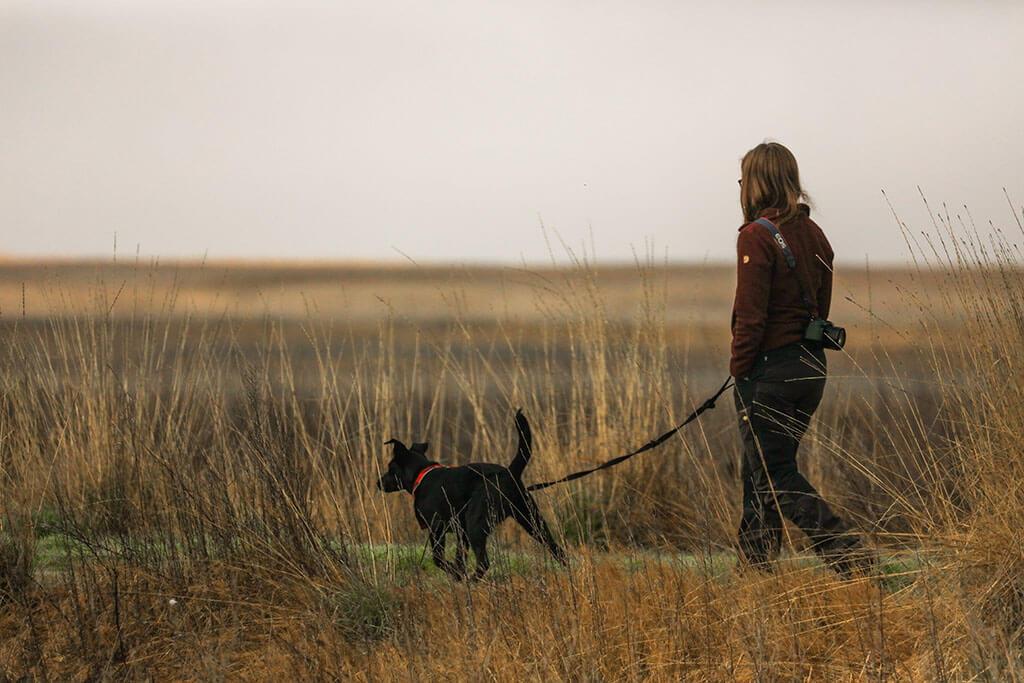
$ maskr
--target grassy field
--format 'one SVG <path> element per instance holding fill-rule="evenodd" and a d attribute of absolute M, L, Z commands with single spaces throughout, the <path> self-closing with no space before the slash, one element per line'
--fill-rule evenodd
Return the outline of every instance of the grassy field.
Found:
<path fill-rule="evenodd" d="M 517 529 L 503 528 L 492 540 L 495 570 L 480 584 L 453 583 L 428 565 L 407 496 L 382 496 L 372 485 L 386 461 L 385 439 L 430 440 L 432 455 L 448 463 L 510 460 L 514 447 L 512 412 L 521 406 L 534 427 L 537 449 L 525 478 L 540 481 L 610 457 L 666 429 L 712 392 L 726 375 L 732 268 L 647 262 L 618 266 L 494 267 L 102 262 L 0 262 L 0 672 L 10 679 L 169 679 L 542 680 L 1011 680 L 1024 678 L 1024 472 L 1022 370 L 1024 291 L 1020 254 L 1010 237 L 982 242 L 963 226 L 940 222 L 906 269 L 841 264 L 832 317 L 850 328 L 849 352 L 831 355 L 827 396 L 800 453 L 805 472 L 865 536 L 881 558 L 876 576 L 841 582 L 806 554 L 800 532 L 790 528 L 779 570 L 767 576 L 738 570 L 733 553 L 739 494 L 735 414 L 729 400 L 667 445 L 612 471 L 539 493 L 538 500 L 572 557 L 569 568 L 554 567 Z"/>

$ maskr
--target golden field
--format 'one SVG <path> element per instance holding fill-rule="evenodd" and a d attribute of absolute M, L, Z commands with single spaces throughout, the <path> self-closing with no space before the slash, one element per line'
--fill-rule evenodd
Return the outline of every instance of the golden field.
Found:
<path fill-rule="evenodd" d="M 0 670 L 6 677 L 63 680 L 173 679 L 452 680 L 1010 680 L 1024 678 L 1024 465 L 1021 352 L 1024 347 L 1024 290 L 1018 250 L 1009 240 L 981 244 L 951 230 L 934 236 L 936 248 L 901 270 L 843 263 L 837 273 L 832 318 L 850 328 L 850 349 L 830 356 L 830 387 L 800 456 L 811 481 L 852 520 L 880 557 L 876 575 L 844 583 L 803 553 L 799 531 L 791 530 L 777 573 L 762 576 L 737 569 L 733 547 L 739 495 L 735 417 L 730 398 L 666 446 L 612 470 L 537 495 L 572 559 L 568 570 L 555 567 L 518 530 L 504 529 L 492 540 L 493 573 L 480 584 L 454 583 L 428 565 L 407 496 L 382 496 L 372 485 L 386 461 L 385 439 L 430 440 L 432 455 L 445 462 L 508 461 L 513 451 L 512 413 L 522 406 L 538 440 L 526 480 L 537 482 L 616 455 L 667 429 L 717 388 L 726 374 L 733 268 L 720 265 L 629 264 L 501 267 L 422 265 L 0 261 L 0 514 Z"/>

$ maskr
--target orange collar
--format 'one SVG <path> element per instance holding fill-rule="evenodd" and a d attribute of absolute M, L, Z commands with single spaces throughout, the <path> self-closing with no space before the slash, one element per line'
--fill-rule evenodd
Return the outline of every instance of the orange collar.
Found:
<path fill-rule="evenodd" d="M 444 466 L 436 463 L 428 466 L 419 472 L 415 479 L 414 483 L 412 487 L 411 494 L 415 495 L 417 489 L 426 475 L 430 472 L 436 469 L 443 468 Z"/>

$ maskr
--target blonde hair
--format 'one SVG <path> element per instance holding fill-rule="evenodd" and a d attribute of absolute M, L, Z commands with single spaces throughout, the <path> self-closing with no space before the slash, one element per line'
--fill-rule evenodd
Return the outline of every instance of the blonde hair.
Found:
<path fill-rule="evenodd" d="M 741 163 L 741 189 L 740 196 L 744 219 L 749 222 L 756 220 L 761 212 L 769 208 L 780 209 L 779 222 L 784 223 L 796 217 L 800 211 L 799 206 L 801 199 L 809 203 L 809 198 L 800 185 L 798 165 L 794 155 L 782 144 L 775 142 L 764 142 L 749 150 L 743 157 Z"/>

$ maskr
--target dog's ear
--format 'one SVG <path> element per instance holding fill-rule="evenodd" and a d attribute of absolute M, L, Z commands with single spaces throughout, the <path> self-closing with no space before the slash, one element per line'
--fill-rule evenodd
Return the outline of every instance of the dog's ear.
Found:
<path fill-rule="evenodd" d="M 413 443 L 410 449 L 411 450 L 421 455 L 425 455 L 427 451 L 429 446 L 429 442 L 423 442 L 421 443 Z"/>
<path fill-rule="evenodd" d="M 385 445 L 393 445 L 393 454 L 397 456 L 398 455 L 407 451 L 407 447 L 399 440 L 392 438 L 385 442 Z"/>

